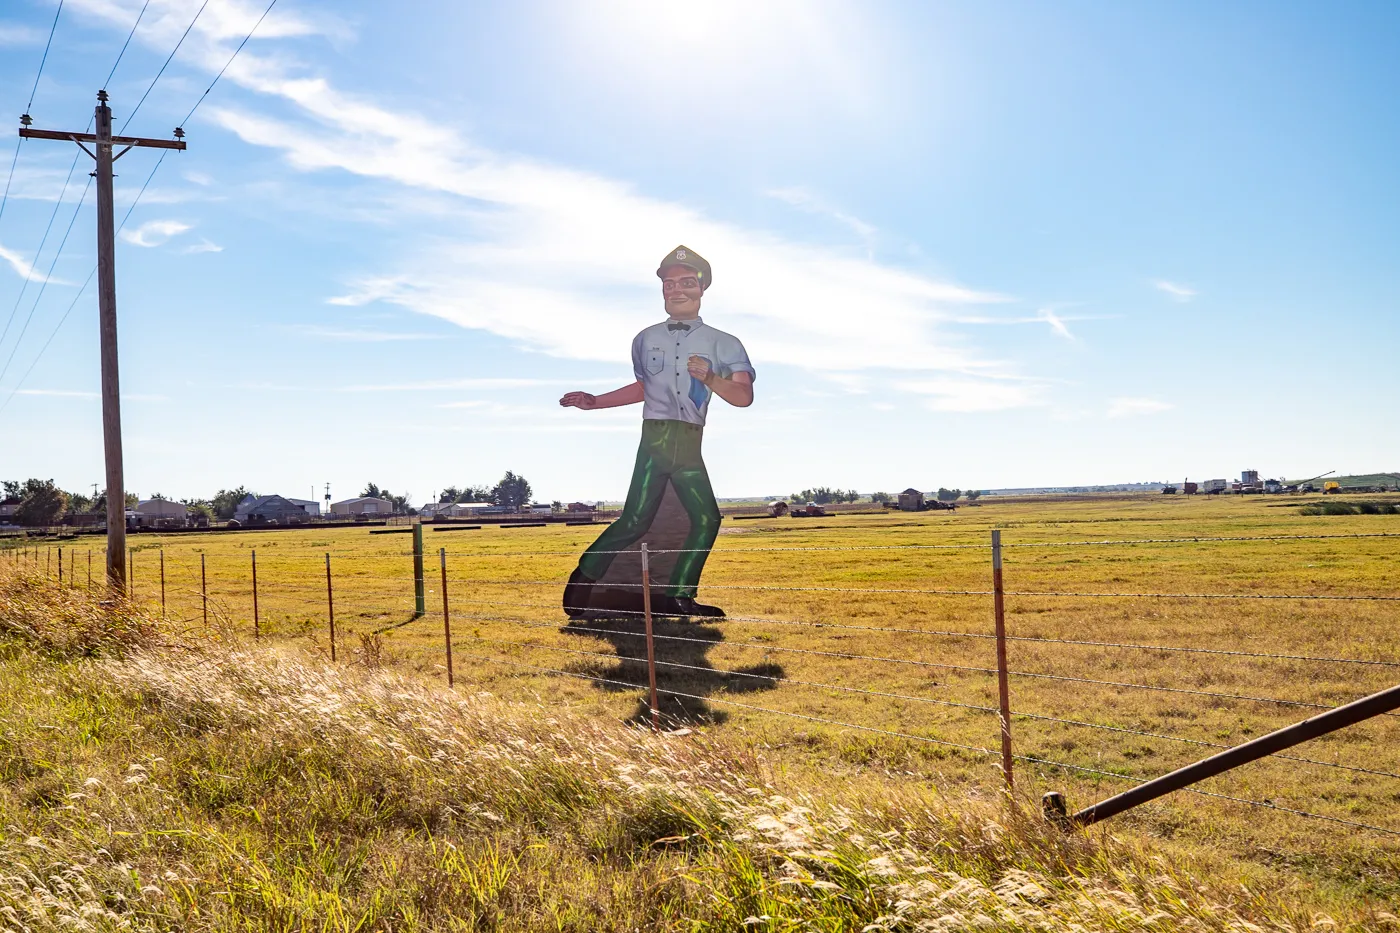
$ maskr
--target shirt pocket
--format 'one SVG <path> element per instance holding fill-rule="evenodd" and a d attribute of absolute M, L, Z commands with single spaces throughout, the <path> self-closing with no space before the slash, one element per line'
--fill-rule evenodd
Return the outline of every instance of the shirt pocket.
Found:
<path fill-rule="evenodd" d="M 650 374 L 655 375 L 661 373 L 665 365 L 665 351 L 660 349 L 651 349 L 648 354 L 646 367 L 646 371 Z"/>

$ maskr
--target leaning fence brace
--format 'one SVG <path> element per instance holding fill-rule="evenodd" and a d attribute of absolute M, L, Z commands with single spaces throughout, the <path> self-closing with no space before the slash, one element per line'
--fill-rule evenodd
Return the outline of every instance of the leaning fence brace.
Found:
<path fill-rule="evenodd" d="M 1063 796 L 1058 794 L 1046 794 L 1047 815 L 1059 822 L 1087 826 L 1208 778 L 1317 737 L 1400 708 L 1400 684 L 1268 734 L 1141 784 L 1130 790 L 1088 807 L 1066 818 L 1063 814 Z"/>

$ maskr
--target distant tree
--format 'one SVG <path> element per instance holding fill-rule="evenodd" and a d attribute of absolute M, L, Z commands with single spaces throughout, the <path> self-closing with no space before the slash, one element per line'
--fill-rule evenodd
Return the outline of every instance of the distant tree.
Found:
<path fill-rule="evenodd" d="M 216 518 L 216 513 L 212 503 L 207 500 L 189 498 L 181 501 L 192 515 L 202 515 L 206 518 L 212 520 Z"/>
<path fill-rule="evenodd" d="M 555 512 L 564 511 L 564 506 L 561 500 L 553 500 L 551 503 L 551 510 Z"/>
<path fill-rule="evenodd" d="M 397 495 L 391 493 L 384 489 L 381 496 L 393 504 L 395 513 L 408 514 L 410 515 L 417 514 L 417 510 L 411 506 L 410 501 L 412 493 L 408 493 Z"/>
<path fill-rule="evenodd" d="M 974 501 L 982 495 L 982 491 L 970 489 L 963 494 L 970 501 Z"/>
<path fill-rule="evenodd" d="M 488 502 L 492 501 L 493 490 L 490 486 L 472 485 L 461 487 L 449 486 L 440 494 L 438 502 L 443 503 L 457 503 Z"/>
<path fill-rule="evenodd" d="M 93 504 L 95 500 L 89 497 L 79 493 L 70 493 L 69 506 L 70 513 L 82 513 L 92 511 Z"/>
<path fill-rule="evenodd" d="M 845 501 L 851 503 L 857 502 L 861 497 L 859 492 L 854 489 L 847 489 L 845 496 Z"/>
<path fill-rule="evenodd" d="M 448 486 L 439 494 L 438 503 L 455 503 L 460 501 L 464 491 L 455 486 Z"/>
<path fill-rule="evenodd" d="M 3 481 L 3 490 L 5 499 L 16 499 L 22 497 L 22 492 L 23 484 L 18 481 Z"/>
<path fill-rule="evenodd" d="M 31 478 L 19 489 L 21 501 L 16 510 L 15 517 L 19 524 L 34 527 L 54 525 L 67 509 L 69 502 L 69 495 L 55 485 L 52 479 L 42 480 Z"/>
<path fill-rule="evenodd" d="M 532 487 L 523 476 L 519 476 L 508 470 L 502 478 L 491 491 L 490 499 L 495 505 L 510 508 L 516 508 L 530 501 L 532 494 Z"/>
<path fill-rule="evenodd" d="M 961 496 L 961 489 L 949 489 L 945 487 L 940 487 L 936 493 L 938 501 L 951 502 L 955 501 Z"/>
<path fill-rule="evenodd" d="M 257 496 L 241 485 L 231 490 L 221 489 L 209 502 L 216 518 L 226 521 L 232 519 L 239 503 L 250 494 Z"/>
<path fill-rule="evenodd" d="M 149 498 L 153 500 L 159 500 L 164 501 L 168 498 L 164 494 L 157 492 L 151 494 Z"/>
<path fill-rule="evenodd" d="M 872 503 L 883 505 L 893 500 L 892 499 L 891 495 L 885 492 L 876 492 L 871 494 L 871 499 Z"/>
<path fill-rule="evenodd" d="M 361 497 L 376 498 L 385 498 L 385 491 L 372 482 L 367 484 L 365 488 L 361 493 Z"/>

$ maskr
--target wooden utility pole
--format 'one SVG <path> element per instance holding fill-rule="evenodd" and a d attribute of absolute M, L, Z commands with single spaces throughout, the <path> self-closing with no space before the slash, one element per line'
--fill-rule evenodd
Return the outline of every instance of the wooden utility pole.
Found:
<path fill-rule="evenodd" d="M 107 567 L 108 584 L 115 590 L 124 593 L 126 586 L 125 556 L 126 552 L 125 499 L 120 409 L 116 306 L 116 283 L 114 250 L 113 163 L 132 148 L 139 147 L 185 150 L 183 129 L 176 129 L 172 140 L 112 136 L 112 113 L 106 91 L 98 90 L 94 134 L 32 129 L 29 114 L 21 116 L 20 137 L 75 142 L 95 160 L 97 184 L 98 287 L 102 401 L 106 481 Z M 113 154 L 113 146 L 124 146 L 120 152 Z"/>

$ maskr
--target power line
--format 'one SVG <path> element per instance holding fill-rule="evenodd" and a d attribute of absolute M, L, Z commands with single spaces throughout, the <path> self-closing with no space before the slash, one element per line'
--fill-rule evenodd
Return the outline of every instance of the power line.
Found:
<path fill-rule="evenodd" d="M 50 32 L 36 77 L 26 109 L 26 115 L 32 107 L 33 101 L 37 92 L 37 87 L 41 77 L 56 29 L 57 24 L 63 5 L 63 0 L 60 0 L 52 23 Z"/>
<path fill-rule="evenodd" d="M 105 88 L 109 86 L 117 68 L 121 61 L 149 5 L 150 0 L 145 1 L 112 67 L 103 86 Z"/>
<path fill-rule="evenodd" d="M 80 152 L 75 155 L 63 187 L 53 209 L 38 249 L 35 254 L 35 262 L 37 262 L 46 242 L 72 179 L 78 160 L 82 156 Z M 8 318 L 4 329 L 0 333 L 0 346 L 2 346 L 27 290 L 33 270 L 31 266 L 31 275 L 26 275 L 14 306 Z"/>
<path fill-rule="evenodd" d="M 0 367 L 0 382 L 4 378 L 21 344 L 49 282 L 52 278 L 54 269 L 75 223 L 87 194 L 91 187 L 92 179 L 90 178 L 75 208 L 60 244 L 53 257 L 47 274 L 43 282 L 22 328 L 3 367 Z"/>
<path fill-rule="evenodd" d="M 179 126 L 186 125 L 195 112 L 232 63 L 275 5 L 278 0 L 272 0 L 247 35 L 238 46 L 225 64 L 191 109 Z"/>
<path fill-rule="evenodd" d="M 63 4 L 63 0 L 60 0 L 40 64 L 36 76 L 29 100 L 21 121 L 27 120 L 37 91 L 37 87 L 41 78 Z M 20 148 L 24 140 L 22 136 L 17 140 L 3 195 L 0 195 L 0 218 L 2 218 L 8 198 Z"/>
<path fill-rule="evenodd" d="M 173 58 L 208 5 L 209 0 L 205 0 L 195 15 L 170 54 L 157 73 L 131 113 L 123 124 L 118 134 L 124 133 L 126 128 L 135 116 Z"/>
<path fill-rule="evenodd" d="M 0 414 L 4 411 L 21 388 L 61 329 L 96 274 L 96 265 L 89 275 L 25 372 L 0 407 Z M 167 150 L 162 150 L 160 157 L 130 206 L 117 230 L 123 229 L 164 159 Z"/>

